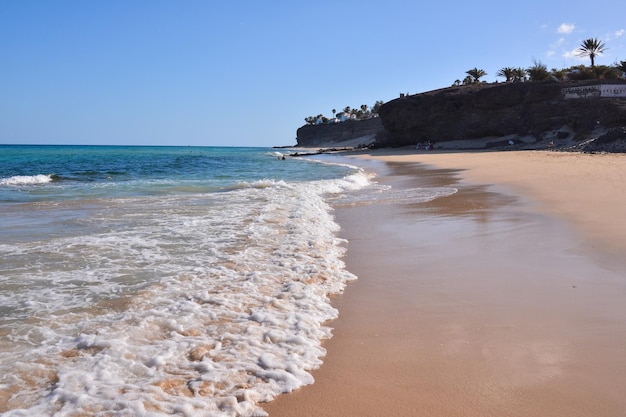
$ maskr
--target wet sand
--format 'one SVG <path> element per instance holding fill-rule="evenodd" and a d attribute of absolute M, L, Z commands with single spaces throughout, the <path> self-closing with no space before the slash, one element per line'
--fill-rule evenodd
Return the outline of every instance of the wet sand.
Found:
<path fill-rule="evenodd" d="M 454 195 L 423 204 L 377 204 L 337 208 L 335 213 L 344 237 L 349 240 L 346 267 L 360 278 L 333 300 L 341 315 L 333 324 L 335 336 L 324 344 L 328 351 L 322 367 L 314 372 L 315 384 L 281 397 L 265 406 L 271 417 L 302 416 L 623 416 L 626 411 L 626 271 L 626 234 L 621 216 L 626 212 L 626 158 L 621 155 L 589 155 L 542 152 L 462 153 L 416 153 L 411 150 L 389 150 L 367 155 L 363 163 L 379 171 L 378 181 L 395 187 L 452 186 L 460 190 Z"/>

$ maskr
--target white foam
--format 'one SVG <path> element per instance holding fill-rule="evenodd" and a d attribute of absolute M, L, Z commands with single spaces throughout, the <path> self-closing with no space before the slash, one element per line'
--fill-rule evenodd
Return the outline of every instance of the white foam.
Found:
<path fill-rule="evenodd" d="M 334 235 L 339 229 L 325 200 L 326 195 L 346 193 L 368 184 L 368 176 L 361 172 L 343 179 L 292 184 L 279 181 L 259 181 L 229 192 L 167 197 L 114 199 L 88 203 L 97 207 L 88 218 L 77 218 L 68 225 L 80 225 L 79 233 L 35 239 L 15 245 L 1 244 L 0 305 L 8 307 L 0 326 L 7 348 L 0 352 L 0 386 L 20 394 L 10 403 L 25 410 L 6 411 L 3 416 L 64 414 L 76 410 L 120 410 L 117 415 L 155 416 L 166 415 L 212 416 L 266 415 L 256 404 L 313 382 L 310 371 L 319 367 L 325 352 L 321 342 L 333 335 L 325 323 L 337 317 L 338 311 L 330 305 L 329 294 L 342 292 L 347 282 L 356 278 L 345 269 L 342 260 L 345 242 Z M 56 210 L 67 210 L 63 202 L 49 207 L 46 215 L 54 217 Z M 22 291 L 15 291 L 15 284 L 24 286 Z"/>
<path fill-rule="evenodd" d="M 450 196 L 458 192 L 458 189 L 453 187 L 429 187 L 417 188 L 397 189 L 387 186 L 381 186 L 376 185 L 362 189 L 357 193 L 343 195 L 333 201 L 336 205 L 356 205 L 379 204 L 388 204 L 399 203 L 404 204 L 425 203 L 440 198 Z"/>
<path fill-rule="evenodd" d="M 35 185 L 49 183 L 53 181 L 52 175 L 37 174 L 39 175 L 27 176 L 14 176 L 0 179 L 0 185 L 7 186 Z"/>

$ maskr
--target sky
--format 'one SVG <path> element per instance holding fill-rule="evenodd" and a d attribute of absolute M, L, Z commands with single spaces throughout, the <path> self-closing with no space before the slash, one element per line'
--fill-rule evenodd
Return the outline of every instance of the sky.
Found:
<path fill-rule="evenodd" d="M 596 65 L 611 65 L 626 59 L 626 1 L 604 0 L 600 7 L 574 5 L 572 1 L 531 0 L 511 6 L 500 1 L 464 2 L 443 0 L 426 2 L 396 0 L 378 1 L 217 0 L 0 0 L 0 144 L 180 145 L 203 146 L 275 146 L 296 144 L 296 132 L 306 117 L 321 114 L 332 118 L 332 111 L 396 99 L 400 93 L 413 94 L 450 86 L 474 67 L 486 71 L 485 82 L 504 81 L 495 75 L 501 67 L 529 67 L 539 61 L 550 69 L 590 63 L 588 58 L 577 57 L 575 51 L 585 39 L 597 38 L 605 43 L 608 50 L 596 59 Z"/>

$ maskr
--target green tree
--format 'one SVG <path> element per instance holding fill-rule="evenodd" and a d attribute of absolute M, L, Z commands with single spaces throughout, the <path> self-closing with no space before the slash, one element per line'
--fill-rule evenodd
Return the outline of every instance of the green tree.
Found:
<path fill-rule="evenodd" d="M 384 103 L 382 100 L 379 100 L 375 102 L 375 103 L 372 107 L 372 113 L 376 113 L 377 114 L 380 108 Z"/>
<path fill-rule="evenodd" d="M 591 67 L 595 67 L 595 57 L 602 54 L 607 49 L 604 43 L 600 41 L 596 38 L 590 38 L 585 40 L 577 50 L 577 56 L 588 56 L 591 61 Z"/>
<path fill-rule="evenodd" d="M 530 81 L 544 81 L 550 79 L 551 75 L 547 68 L 544 64 L 539 61 L 534 61 L 533 66 L 529 67 L 526 71 L 529 77 Z"/>
<path fill-rule="evenodd" d="M 562 69 L 552 68 L 550 72 L 552 77 L 555 79 L 559 81 L 564 81 L 567 77 L 568 70 L 566 69 Z"/>
<path fill-rule="evenodd" d="M 479 79 L 487 75 L 487 74 L 484 70 L 476 68 L 471 69 L 465 72 L 472 78 L 472 83 L 479 83 Z"/>
<path fill-rule="evenodd" d="M 594 67 L 593 66 L 592 71 L 597 79 L 612 79 L 621 78 L 621 74 L 617 68 L 609 66 L 603 65 L 598 66 Z"/>
<path fill-rule="evenodd" d="M 592 68 L 588 67 L 584 65 L 580 65 L 578 66 L 574 66 L 569 69 L 568 76 L 569 79 L 574 81 L 587 80 L 596 78 L 595 74 L 592 72 Z"/>
<path fill-rule="evenodd" d="M 513 74 L 513 81 L 516 82 L 521 82 L 526 81 L 527 74 L 526 69 L 519 67 L 514 69 Z"/>
<path fill-rule="evenodd" d="M 496 76 L 505 78 L 505 82 L 509 82 L 513 81 L 514 71 L 515 73 L 515 68 L 509 67 L 505 67 L 501 69 L 496 73 Z"/>

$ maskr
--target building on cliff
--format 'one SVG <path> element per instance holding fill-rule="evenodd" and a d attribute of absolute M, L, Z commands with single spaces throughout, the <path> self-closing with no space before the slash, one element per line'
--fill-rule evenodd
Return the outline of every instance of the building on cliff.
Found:
<path fill-rule="evenodd" d="M 626 85 L 622 84 L 600 84 L 598 85 L 591 85 L 568 87 L 562 89 L 563 96 L 567 99 L 574 98 L 608 97 L 615 98 L 617 97 L 626 98 Z"/>

